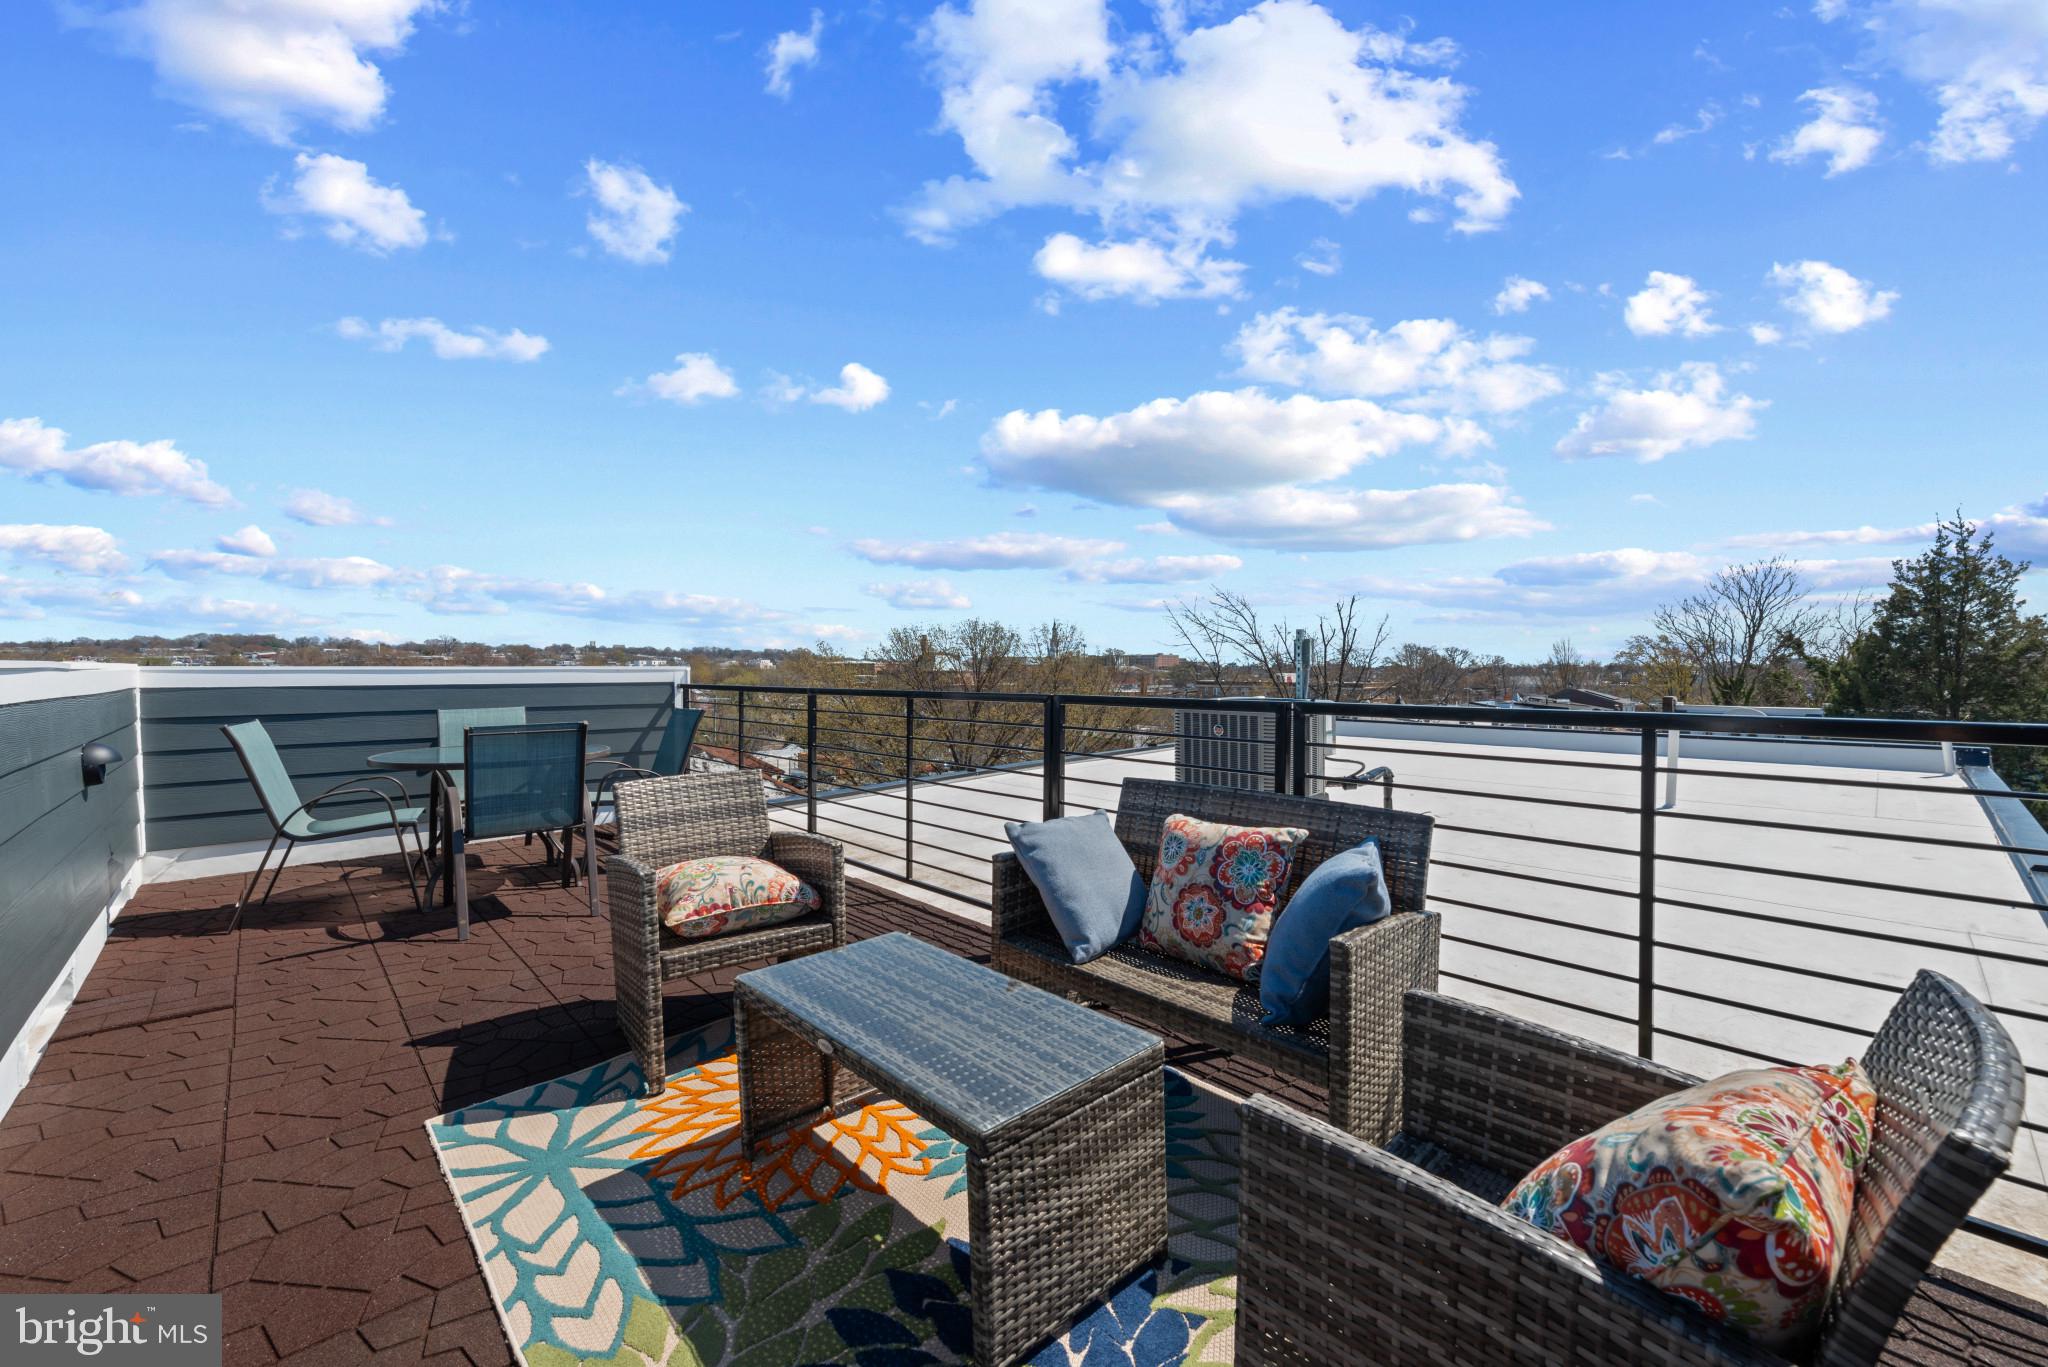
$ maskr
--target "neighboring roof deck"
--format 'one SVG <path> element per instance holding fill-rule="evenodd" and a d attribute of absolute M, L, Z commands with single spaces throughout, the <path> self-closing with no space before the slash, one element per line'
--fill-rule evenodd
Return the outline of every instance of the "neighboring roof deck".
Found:
<path fill-rule="evenodd" d="M 122 915 L 70 1014 L 0 1129 L 0 1285 L 11 1291 L 219 1290 L 229 1362 L 505 1364 L 512 1359 L 455 1206 L 429 1149 L 423 1122 L 438 1114 L 623 1053 L 611 1015 L 609 927 L 516 841 L 478 845 L 476 935 L 458 944 L 447 910 L 414 911 L 395 861 L 354 859 L 288 868 L 273 901 L 225 935 L 240 880 L 232 875 L 148 885 Z M 1884 1362 L 2040 1364 L 2048 1309 L 1939 1268 L 1918 1289 Z M 849 885 L 849 932 L 857 938 L 903 929 L 959 954 L 982 955 L 986 938 L 977 927 L 855 879 Z M 1238 1094 L 1264 1091 L 1317 1113 L 1323 1098 L 1227 1055 L 1169 1038 L 1169 1062 Z M 670 985 L 670 1027 L 680 1029 L 729 1011 L 730 970 Z"/>

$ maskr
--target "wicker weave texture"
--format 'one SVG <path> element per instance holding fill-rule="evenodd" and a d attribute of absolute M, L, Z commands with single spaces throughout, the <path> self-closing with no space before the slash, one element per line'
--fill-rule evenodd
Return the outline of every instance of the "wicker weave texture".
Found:
<path fill-rule="evenodd" d="M 665 1038 L 661 988 L 666 981 L 734 965 L 774 960 L 828 949 L 844 943 L 845 885 L 843 849 L 837 841 L 807 833 L 770 830 L 763 790 L 757 777 L 742 773 L 682 774 L 622 783 L 616 790 L 620 851 L 607 860 L 617 1017 L 645 1076 L 647 1095 L 659 1094 L 665 1078 Z M 820 910 L 790 923 L 686 941 L 665 929 L 658 916 L 656 873 L 667 864 L 717 855 L 762 857 L 797 875 L 820 894 Z"/>
<path fill-rule="evenodd" d="M 1436 916 L 1423 913 L 1433 821 L 1428 815 L 1281 795 L 1152 780 L 1126 780 L 1119 801 L 1116 831 L 1144 877 L 1150 879 L 1165 818 L 1176 813 L 1240 825 L 1292 825 L 1310 831 L 1297 850 L 1286 893 L 1327 858 L 1370 837 L 1378 839 L 1396 913 L 1380 922 L 1345 933 L 1332 943 L 1331 1015 L 1306 1029 L 1272 1030 L 1261 1025 L 1256 993 L 1219 974 L 1125 945 L 1084 966 L 1068 960 L 1037 890 L 1013 854 L 1001 851 L 992 862 L 992 964 L 1003 972 L 1046 989 L 1100 1003 L 1329 1090 L 1331 1121 L 1361 1137 L 1382 1142 L 1395 1131 L 1401 1111 L 1402 994 L 1437 986 L 1440 928 Z"/>
<path fill-rule="evenodd" d="M 1408 995 L 1404 1050 L 1407 1119 L 1393 1147 L 1441 1156 L 1431 1170 L 1262 1097 L 1244 1106 L 1237 1349 L 1240 1363 L 1445 1363 L 1743 1364 L 1783 1362 L 1630 1278 L 1605 1274 L 1570 1245 L 1505 1214 L 1493 1202 L 1521 1173 L 1569 1141 L 1695 1078 L 1466 1003 L 1421 992 Z M 1864 1057 L 1880 1095 L 1875 1149 L 1862 1172 L 1844 1265 L 1812 1361 L 1826 1365 L 1875 1363 L 1904 1303 L 1932 1255 L 2008 1162 L 2020 1114 L 2020 1061 L 1996 1020 L 1951 980 L 1923 971 L 1901 997 Z"/>
<path fill-rule="evenodd" d="M 967 1102 L 928 1077 L 923 1085 L 889 1071 L 859 1040 L 839 1037 L 806 1016 L 801 1006 L 772 1000 L 740 977 L 735 986 L 735 1025 L 739 1050 L 742 1139 L 748 1150 L 786 1125 L 813 1121 L 834 1104 L 836 1074 L 852 1072 L 939 1126 L 967 1147 L 971 1299 L 977 1363 L 1017 1363 L 1137 1268 L 1165 1253 L 1167 1227 L 1163 1044 L 1155 1039 L 1140 1052 L 1092 1075 L 1076 1068 L 1074 1082 L 1048 1102 L 987 1133 L 962 1118 Z M 993 988 L 981 1010 L 917 1013 L 915 981 L 877 981 L 876 993 L 907 1004 L 897 1029 L 967 1040 L 1000 1072 L 1006 1052 L 1025 1067 L 1041 1053 L 1042 1041 L 1009 1026 L 1014 989 Z"/>

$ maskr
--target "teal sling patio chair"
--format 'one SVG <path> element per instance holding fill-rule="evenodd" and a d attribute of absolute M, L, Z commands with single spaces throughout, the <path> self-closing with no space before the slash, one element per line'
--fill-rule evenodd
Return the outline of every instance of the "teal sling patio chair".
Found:
<path fill-rule="evenodd" d="M 601 827 L 615 831 L 617 825 L 615 801 L 611 810 L 604 810 L 618 783 L 634 779 L 673 776 L 688 772 L 689 755 L 697 728 L 704 714 L 703 709 L 673 708 L 670 714 L 654 758 L 647 767 L 634 766 L 623 760 L 605 759 L 590 761 L 590 767 L 605 766 L 605 771 L 595 784 L 592 795 L 593 818 Z"/>
<path fill-rule="evenodd" d="M 412 855 L 405 850 L 403 830 L 413 827 L 414 847 L 425 864 L 417 826 L 427 809 L 412 804 L 403 784 L 393 776 L 367 774 L 349 779 L 303 801 L 263 723 L 254 719 L 220 728 L 236 754 L 274 831 L 271 840 L 235 907 L 228 929 L 232 932 L 280 840 L 286 842 L 283 857 L 279 859 L 260 903 L 266 905 L 296 844 L 371 834 L 389 828 L 396 837 L 416 906 L 424 909 Z M 381 802 L 385 809 L 322 817 L 311 810 L 320 804 L 345 797 L 371 798 Z M 379 784 L 395 789 L 396 798 L 381 788 Z"/>
<path fill-rule="evenodd" d="M 576 826 L 585 830 L 585 877 L 590 914 L 598 914 L 594 843 L 589 837 L 590 806 L 583 775 L 587 728 L 586 723 L 471 727 L 464 732 L 466 800 L 457 799 L 453 785 L 444 790 L 453 839 L 451 865 L 459 939 L 468 939 L 470 922 L 465 846 L 468 840 L 562 832 L 567 859 Z"/>
<path fill-rule="evenodd" d="M 437 710 L 437 744 L 445 750 L 463 746 L 466 731 L 473 727 L 521 726 L 528 723 L 525 706 L 475 707 Z M 459 771 L 450 774 L 450 780 L 456 785 L 458 802 L 462 795 L 462 778 Z"/>

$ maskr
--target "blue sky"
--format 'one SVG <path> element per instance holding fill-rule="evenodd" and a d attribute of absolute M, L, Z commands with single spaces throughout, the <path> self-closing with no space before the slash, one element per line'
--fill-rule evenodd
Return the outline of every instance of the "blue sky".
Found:
<path fill-rule="evenodd" d="M 1428 14 L 1358 3 L 811 5 L 390 0 L 28 0 L 0 9 L 0 619 L 0 634 L 35 636 L 238 628 L 369 637 L 837 645 L 856 652 L 894 624 L 973 612 L 1027 624 L 1055 613 L 1130 651 L 1170 646 L 1159 602 L 1223 585 L 1294 617 L 1357 590 L 1407 638 L 1533 658 L 1561 634 L 1600 654 L 1723 563 L 1785 553 L 1829 594 L 1873 584 L 1947 511 L 1990 521 L 2006 548 L 2048 561 L 2048 288 L 2038 125 L 2048 113 L 2048 4 L 2038 0 L 1822 0 L 1818 5 L 1459 5 Z"/>

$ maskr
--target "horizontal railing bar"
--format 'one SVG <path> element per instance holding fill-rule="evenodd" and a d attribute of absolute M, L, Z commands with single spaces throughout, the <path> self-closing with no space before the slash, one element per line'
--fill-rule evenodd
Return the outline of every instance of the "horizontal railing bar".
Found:
<path fill-rule="evenodd" d="M 1586 973 L 1632 984 L 1637 981 L 1634 975 L 1574 962 L 1525 950 L 1513 948 L 1451 934 L 1447 932 L 1441 935 L 1442 942 L 1465 945 L 1489 952 L 1505 954 L 1548 964 L 1573 971 Z"/>
<path fill-rule="evenodd" d="M 1488 745 L 1484 752 L 1475 754 L 1449 753 L 1439 749 L 1424 749 L 1367 743 L 1325 742 L 1312 740 L 1306 743 L 1311 747 L 1328 751 L 1361 750 L 1373 755 L 1388 754 L 1478 762 L 1494 762 L 1515 763 L 1551 767 L 1568 767 L 1604 770 L 1628 774 L 1639 773 L 1639 765 L 1530 756 L 1509 755 L 1496 753 L 1501 747 Z"/>
<path fill-rule="evenodd" d="M 2037 903 L 1968 893 L 1954 892 L 1936 888 L 1883 882 L 1815 872 L 1758 866 L 1692 856 L 1667 854 L 1659 850 L 1655 856 L 1659 861 L 1733 872 L 1827 883 L 1833 885 L 1928 897 L 1977 905 L 1987 905 L 2003 909 L 2036 910 Z"/>
<path fill-rule="evenodd" d="M 2048 969 L 2048 960 L 1970 945 L 1957 945 L 1921 940 L 1874 930 L 1846 930 L 1838 927 L 1818 926 L 1812 922 L 1776 914 L 1706 904 L 1667 896 L 1660 891 L 1657 896 L 1659 904 L 1744 919 L 1757 920 L 1861 940 L 1876 940 L 1920 949 L 1961 954 Z"/>
<path fill-rule="evenodd" d="M 1438 976 L 1472 983 L 1479 986 L 1543 1002 L 1563 1008 L 1630 1025 L 1635 1025 L 1635 1018 L 1578 1003 L 1567 1001 L 1524 989 L 1441 969 Z"/>
<path fill-rule="evenodd" d="M 1728 816 L 1659 808 L 1658 815 L 1663 818 L 1687 820 L 1789 831 L 1795 833 L 1853 837 L 2029 856 L 2048 856 L 2048 849 L 1914 834 L 1811 825 L 1806 823 L 1782 822 L 1743 816 Z"/>
<path fill-rule="evenodd" d="M 1531 708 L 1247 698 L 1200 699 L 1141 695 L 1057 695 L 847 687 L 711 684 L 686 684 L 690 692 L 815 695 L 820 697 L 903 698 L 1043 705 L 1055 699 L 1067 706 L 1146 711 L 1196 710 L 1278 714 L 1292 708 L 1306 714 L 1365 720 L 1377 719 L 1478 725 L 1501 729 L 1635 733 L 1646 731 L 1769 737 L 1784 736 L 1905 743 L 2048 747 L 2048 723 L 1842 717 L 1787 717 L 1651 711 L 1584 712 Z"/>
<path fill-rule="evenodd" d="M 1842 1024 L 1837 1021 L 1828 1021 L 1751 1002 L 1742 1002 L 1739 1007 L 1743 1012 L 1775 1018 L 1849 1034 L 1868 1039 L 1871 1032 Z M 1729 1005 L 1727 997 L 1674 986 L 1665 982 L 1655 982 L 1652 987 L 1658 992 L 1697 1000 Z"/>
<path fill-rule="evenodd" d="M 1964 1221 L 1963 1227 L 1966 1232 L 2039 1257 L 2048 1258 L 2048 1237 L 2026 1231 L 2022 1231 L 1993 1221 L 1971 1216 Z"/>
<path fill-rule="evenodd" d="M 1446 896 L 1432 892 L 1427 899 L 1430 903 L 1439 903 L 1487 914 L 1493 914 L 1537 922 L 1563 929 L 1634 942 L 1638 937 L 1634 931 L 1620 931 L 1566 921 L 1533 913 L 1518 911 Z"/>
<path fill-rule="evenodd" d="M 1950 796 L 1973 799 L 2013 797 L 2023 799 L 2048 798 L 2048 793 L 1985 790 L 1967 786 L 1946 786 L 1872 779 L 1835 778 L 1823 776 L 1782 773 L 1760 773 L 1741 770 L 1683 768 L 1679 771 L 1690 781 L 1727 779 L 1754 782 L 1818 785 L 1859 792 L 1905 792 L 1929 796 Z M 1927 778 L 1943 777 L 1930 771 Z"/>
<path fill-rule="evenodd" d="M 1538 833 L 1517 832 L 1498 829 L 1453 825 L 1438 819 L 1433 829 L 1438 833 L 1448 832 L 1486 837 L 1528 841 L 1556 847 L 1577 849 L 1637 859 L 1640 852 L 1636 849 L 1565 839 Z"/>
<path fill-rule="evenodd" d="M 1396 785 L 1401 791 L 1472 797 L 1484 799 L 1591 810 L 1633 816 L 1640 815 L 1637 806 L 1599 803 L 1568 799 L 1542 797 L 1498 791 L 1491 792 L 1427 785 L 1400 778 Z"/>
<path fill-rule="evenodd" d="M 1435 857 L 1430 860 L 1432 867 L 1449 868 L 1489 876 L 1508 878 L 1560 887 L 1571 890 L 1636 899 L 1639 895 L 1638 889 L 1631 887 L 1620 888 L 1606 887 L 1508 869 L 1481 866 Z"/>
<path fill-rule="evenodd" d="M 948 787 L 944 784 L 934 785 L 926 784 L 921 786 L 915 798 L 916 802 L 967 815 L 975 815 L 996 820 L 1011 820 L 998 813 L 990 813 L 943 802 L 929 796 L 925 789 L 931 786 Z M 1021 803 L 1034 810 L 1042 808 L 1042 800 L 1036 796 L 978 790 L 982 796 Z"/>
<path fill-rule="evenodd" d="M 1180 768 L 1185 767 L 1197 768 L 1210 773 L 1222 773 L 1271 779 L 1272 769 L 1242 769 L 1210 764 L 1187 765 L 1177 760 L 1147 759 L 1128 752 L 1100 752 L 1064 751 L 1064 756 L 1069 759 L 1114 758 L 1117 762 L 1135 764 L 1148 767 Z"/>
<path fill-rule="evenodd" d="M 1780 972 L 1799 977 L 1820 979 L 1854 987 L 1896 995 L 1906 990 L 1906 984 L 1876 982 L 1806 966 L 1759 960 L 1754 957 L 1656 939 L 1653 943 L 1655 948 L 1736 963 L 1755 968 Z M 1985 1002 L 1986 1009 L 2020 1019 L 2048 1024 L 2048 1013 Z"/>
<path fill-rule="evenodd" d="M 989 842 L 1008 847 L 1009 841 L 1005 835 L 991 835 L 953 826 L 949 824 L 931 819 L 913 811 L 912 821 L 915 826 L 927 826 L 969 838 Z M 963 856 L 969 853 L 962 851 Z"/>

